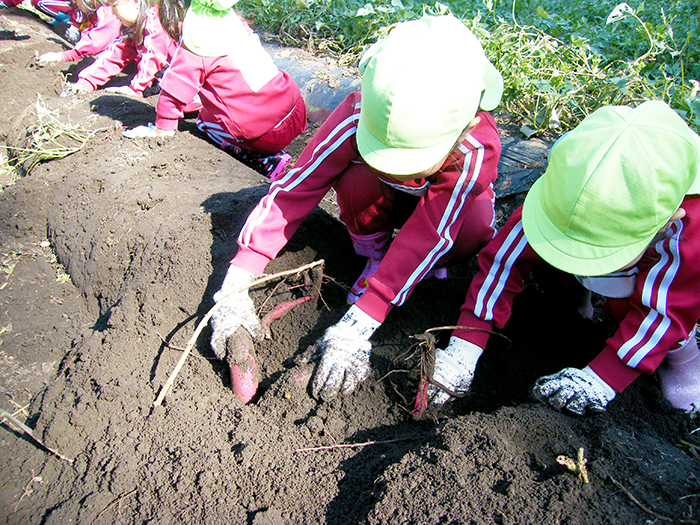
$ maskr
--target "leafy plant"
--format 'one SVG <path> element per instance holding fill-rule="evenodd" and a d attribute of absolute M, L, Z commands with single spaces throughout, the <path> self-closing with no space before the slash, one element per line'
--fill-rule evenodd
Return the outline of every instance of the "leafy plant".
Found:
<path fill-rule="evenodd" d="M 700 25 L 696 1 L 682 0 L 669 5 L 661 0 L 646 0 L 634 6 L 612 0 L 580 0 L 574 3 L 555 0 L 485 0 L 481 3 L 445 0 L 431 3 L 419 3 L 412 0 L 280 0 L 245 0 L 238 6 L 255 27 L 281 44 L 302 47 L 314 52 L 328 53 L 339 59 L 342 66 L 355 65 L 362 51 L 385 35 L 391 25 L 427 14 L 452 13 L 464 21 L 481 40 L 488 55 L 504 75 L 505 92 L 501 108 L 542 132 L 562 132 L 576 125 L 585 116 L 599 107 L 612 104 L 635 104 L 648 99 L 666 100 L 695 130 L 700 129 L 700 99 L 698 93 L 700 74 Z"/>
<path fill-rule="evenodd" d="M 36 120 L 26 130 L 26 147 L 12 146 L 7 146 L 8 159 L 0 165 L 0 173 L 4 175 L 11 174 L 16 176 L 16 166 L 22 165 L 27 174 L 38 163 L 43 161 L 62 158 L 81 150 L 93 136 L 102 130 L 82 130 L 60 120 L 57 113 L 46 106 L 41 96 L 38 95 L 34 108 L 36 115 Z"/>

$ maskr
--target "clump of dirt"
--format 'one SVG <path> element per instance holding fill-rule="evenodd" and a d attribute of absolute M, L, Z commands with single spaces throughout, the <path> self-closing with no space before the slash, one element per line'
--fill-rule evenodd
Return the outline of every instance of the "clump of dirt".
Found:
<path fill-rule="evenodd" d="M 0 39 L 1 90 L 5 107 L 0 120 L 0 137 L 11 145 L 26 128 L 20 117 L 41 95 L 48 106 L 76 127 L 99 131 L 81 151 L 62 159 L 45 162 L 2 189 L 0 206 L 0 407 L 27 424 L 38 439 L 73 461 L 68 463 L 38 446 L 7 422 L 0 429 L 0 522 L 9 524 L 192 523 L 370 523 L 599 523 L 622 524 L 697 519 L 700 470 L 693 431 L 697 423 L 662 399 L 654 377 L 642 377 L 613 401 L 606 413 L 585 419 L 558 413 L 529 399 L 529 389 L 536 378 L 566 366 L 583 366 L 613 332 L 608 320 L 583 321 L 533 284 L 519 298 L 503 338 L 495 336 L 480 362 L 471 393 L 441 412 L 417 421 L 410 415 L 419 375 L 402 357 L 415 340 L 410 337 L 433 327 L 455 324 L 473 269 L 473 263 L 451 269 L 448 280 L 422 282 L 405 306 L 392 312 L 373 338 L 372 376 L 351 395 L 325 404 L 310 397 L 308 383 L 315 366 L 302 358 L 311 344 L 346 311 L 345 292 L 364 264 L 354 253 L 331 194 L 310 216 L 268 271 L 279 272 L 324 258 L 325 278 L 318 301 L 307 301 L 271 324 L 271 338 L 255 346 L 262 380 L 258 398 L 244 406 L 232 392 L 227 364 L 213 358 L 206 328 L 161 406 L 152 405 L 221 283 L 245 218 L 268 188 L 266 181 L 208 142 L 187 118 L 180 123 L 180 133 L 170 140 L 124 139 L 118 129 L 152 122 L 154 99 L 130 99 L 100 91 L 80 98 L 59 98 L 64 76 L 75 70 L 75 64 L 36 65 L 36 55 L 68 45 L 40 21 L 14 8 L 0 16 L 4 34 L 30 37 Z M 262 316 L 279 303 L 299 298 L 304 292 L 291 280 L 255 289 L 252 294 Z M 555 462 L 558 455 L 574 456 L 583 447 L 591 483 L 586 484 Z M 311 135 L 311 129 L 290 148 L 296 155 Z M 510 197 L 498 202 L 500 209 L 514 204 Z"/>

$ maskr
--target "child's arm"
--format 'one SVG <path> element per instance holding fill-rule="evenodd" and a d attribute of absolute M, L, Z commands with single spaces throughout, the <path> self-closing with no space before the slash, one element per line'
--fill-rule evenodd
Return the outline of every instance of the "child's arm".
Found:
<path fill-rule="evenodd" d="M 120 73 L 128 63 L 137 58 L 138 54 L 133 42 L 129 37 L 122 36 L 110 44 L 107 49 L 98 55 L 96 61 L 91 65 L 81 71 L 78 80 L 75 85 L 76 91 L 85 91 L 90 92 L 105 84 L 113 77 Z"/>
<path fill-rule="evenodd" d="M 700 274 L 697 264 L 700 255 L 700 196 L 687 197 L 681 206 L 686 210 L 686 217 L 675 222 L 672 228 L 673 236 L 657 243 L 652 251 L 655 260 L 650 261 L 643 259 L 640 263 L 636 290 L 630 299 L 630 309 L 620 323 L 618 330 L 608 341 L 606 347 L 588 366 L 616 391 L 620 392 L 642 373 L 653 373 L 666 356 L 668 351 L 687 338 L 700 318 L 700 297 L 697 293 Z"/>
<path fill-rule="evenodd" d="M 163 29 L 159 21 L 156 6 L 153 6 L 148 12 L 141 54 L 138 65 L 138 71 L 131 81 L 129 85 L 136 94 L 142 95 L 144 90 L 151 85 L 156 75 L 163 67 L 167 66 L 170 57 L 176 48 L 176 44 L 172 39 Z"/>
<path fill-rule="evenodd" d="M 106 49 L 110 43 L 119 37 L 122 27 L 121 23 L 116 17 L 109 6 L 100 6 L 95 13 L 96 19 L 95 24 L 83 31 L 79 40 L 76 44 L 74 49 L 61 52 L 61 60 L 66 62 L 71 61 L 76 61 L 86 56 L 93 56 L 97 55 Z"/>
<path fill-rule="evenodd" d="M 506 224 L 478 255 L 479 268 L 470 285 L 465 302 L 462 307 L 457 325 L 467 327 L 463 329 L 457 329 L 453 332 L 454 336 L 474 344 L 485 350 L 490 332 L 495 328 L 502 329 L 511 316 L 514 299 L 523 291 L 525 279 L 537 265 L 546 264 L 534 251 L 525 237 L 522 226 L 522 205 L 513 212 Z"/>
<path fill-rule="evenodd" d="M 304 149 L 294 167 L 282 178 L 272 184 L 267 194 L 250 214 L 238 238 L 238 251 L 232 263 L 247 270 L 256 275 L 262 273 L 268 262 L 273 259 L 286 244 L 301 223 L 328 192 L 339 175 L 359 156 L 354 139 L 359 115 L 359 93 L 351 93 L 327 119 Z"/>
<path fill-rule="evenodd" d="M 155 123 L 157 130 L 161 133 L 174 133 L 177 128 L 178 121 L 183 115 L 186 108 L 191 105 L 194 98 L 200 92 L 205 76 L 202 72 L 204 65 L 204 58 L 198 56 L 181 46 L 177 48 L 170 65 L 159 84 L 161 89 L 156 106 L 156 119 Z"/>

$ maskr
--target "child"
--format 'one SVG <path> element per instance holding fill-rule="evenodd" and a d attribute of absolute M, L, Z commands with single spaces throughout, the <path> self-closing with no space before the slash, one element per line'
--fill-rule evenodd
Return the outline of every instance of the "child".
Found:
<path fill-rule="evenodd" d="M 416 285 L 435 268 L 444 266 L 452 257 L 471 257 L 494 235 L 493 189 L 500 152 L 500 141 L 494 118 L 484 111 L 497 107 L 503 90 L 502 78 L 485 55 L 480 43 L 461 21 L 452 16 L 438 16 L 398 24 L 384 40 L 371 47 L 361 61 L 362 80 L 361 92 L 353 93 L 329 116 L 299 157 L 293 169 L 271 185 L 268 193 L 251 213 L 238 238 L 239 249 L 215 298 L 216 302 L 261 272 L 286 244 L 301 223 L 332 187 L 337 193 L 341 221 L 347 226 L 356 252 L 370 260 L 347 300 L 353 304 L 337 324 L 329 328 L 317 345 L 323 355 L 312 384 L 314 397 L 331 400 L 338 392 L 349 393 L 369 375 L 370 338 L 394 306 L 402 306 Z M 257 338 L 261 329 L 248 293 L 240 293 L 214 313 L 212 347 L 217 356 L 224 358 L 226 339 L 243 325 Z M 256 382 L 250 377 L 249 397 L 255 392 Z M 401 229 L 391 243 L 394 228 Z"/>
<path fill-rule="evenodd" d="M 101 0 L 76 0 L 76 7 L 84 16 L 83 29 L 79 39 L 73 49 L 60 52 L 47 52 L 39 57 L 40 63 L 77 61 L 87 56 L 95 56 L 103 51 L 115 40 L 120 36 L 122 24 L 112 11 L 111 7 Z"/>
<path fill-rule="evenodd" d="M 274 181 L 281 175 L 291 160 L 291 156 L 282 150 L 306 128 L 306 107 L 298 86 L 288 74 L 275 66 L 270 56 L 262 47 L 258 37 L 234 11 L 232 6 L 237 0 L 207 3 L 194 1 L 187 10 L 182 25 L 182 42 L 160 84 L 160 93 L 156 109 L 155 127 L 144 126 L 125 132 L 126 137 L 149 136 L 172 136 L 177 128 L 178 121 L 188 109 L 190 103 L 197 94 L 202 106 L 196 124 L 218 146 L 231 152 L 235 158 Z M 182 18 L 177 0 L 161 0 L 161 21 L 174 39 L 179 40 L 179 22 Z"/>
<path fill-rule="evenodd" d="M 663 395 L 678 409 L 700 409 L 700 358 L 696 337 L 696 324 L 700 316 L 700 177 L 700 140 L 674 111 L 661 101 L 648 101 L 634 109 L 627 107 L 606 107 L 595 111 L 552 147 L 547 171 L 533 186 L 522 205 L 479 256 L 479 271 L 473 280 L 457 325 L 468 328 L 455 330 L 446 349 L 437 351 L 434 378 L 449 390 L 460 393 L 467 392 L 490 330 L 503 327 L 508 319 L 515 296 L 524 289 L 524 279 L 536 266 L 547 264 L 577 278 L 589 290 L 607 297 L 611 313 L 621 324 L 595 359 L 584 369 L 568 368 L 538 380 L 533 389 L 534 395 L 556 408 L 582 415 L 587 411 L 602 411 L 613 398 L 641 374 L 658 371 Z M 443 391 L 437 393 L 434 403 L 441 404 L 450 397 Z M 593 312 L 590 304 L 583 311 Z"/>
<path fill-rule="evenodd" d="M 70 0 L 33 0 L 31 3 L 38 11 L 50 17 L 54 18 L 50 25 L 61 23 L 70 23 L 70 14 L 73 9 L 73 7 Z M 24 0 L 2 0 L 0 3 L 0 9 L 16 7 L 23 3 Z"/>
<path fill-rule="evenodd" d="M 176 48 L 175 41 L 163 30 L 158 17 L 158 6 L 152 4 L 152 0 L 110 0 L 110 5 L 114 14 L 124 27 L 121 36 L 110 44 L 103 52 L 98 55 L 95 62 L 80 72 L 78 81 L 62 94 L 92 92 L 107 82 L 121 71 L 132 61 L 138 61 L 138 70 L 129 85 L 111 89 L 111 91 L 130 96 L 143 96 L 145 90 L 153 84 L 157 73 L 167 65 Z"/>

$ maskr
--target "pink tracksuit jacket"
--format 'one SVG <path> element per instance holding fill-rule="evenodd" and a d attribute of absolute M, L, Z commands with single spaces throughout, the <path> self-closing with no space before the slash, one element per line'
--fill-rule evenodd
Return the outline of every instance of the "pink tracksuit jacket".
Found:
<path fill-rule="evenodd" d="M 86 56 L 93 56 L 97 55 L 103 51 L 115 40 L 120 36 L 122 25 L 118 18 L 114 15 L 110 6 L 100 6 L 96 11 L 87 15 L 87 22 L 88 26 L 82 30 L 80 38 L 73 49 L 61 52 L 61 59 L 66 62 L 79 60 Z"/>
<path fill-rule="evenodd" d="M 286 244 L 301 223 L 332 187 L 336 189 L 339 201 L 353 198 L 340 194 L 348 184 L 342 183 L 343 177 L 366 182 L 368 191 L 386 195 L 388 191 L 408 195 L 412 206 L 377 271 L 368 281 L 368 288 L 355 305 L 382 323 L 391 308 L 403 304 L 415 286 L 438 262 L 443 263 L 454 253 L 460 238 L 467 235 L 466 244 L 473 244 L 472 255 L 493 237 L 493 183 L 496 179 L 501 147 L 496 124 L 489 113 L 480 112 L 481 122 L 445 162 L 439 172 L 429 178 L 399 184 L 381 181 L 360 156 L 356 142 L 356 134 L 361 105 L 361 94 L 356 92 L 349 95 L 321 126 L 300 156 L 293 169 L 272 184 L 267 194 L 250 214 L 239 236 L 237 254 L 231 262 L 258 275 Z M 344 217 L 341 204 L 341 218 L 352 233 L 369 234 L 361 228 L 374 219 L 369 212 L 366 216 Z M 362 199 L 363 189 L 354 187 L 352 192 Z"/>
<path fill-rule="evenodd" d="M 700 316 L 700 195 L 687 196 L 681 205 L 686 211 L 686 216 L 676 221 L 660 240 L 656 238 L 634 270 L 625 272 L 624 280 L 630 281 L 630 275 L 637 278 L 632 279 L 628 297 L 608 298 L 609 311 L 621 322 L 616 332 L 589 365 L 611 388 L 620 393 L 641 374 L 654 372 L 669 351 L 680 347 L 687 341 Z M 479 255 L 479 271 L 472 282 L 457 325 L 485 330 L 455 330 L 453 335 L 485 348 L 491 329 L 503 327 L 510 316 L 514 298 L 523 290 L 525 277 L 538 265 L 548 264 L 536 254 L 525 237 L 522 226 L 522 207 L 519 207 L 498 234 Z"/>
<path fill-rule="evenodd" d="M 177 47 L 173 39 L 163 30 L 158 17 L 158 9 L 156 5 L 149 7 L 145 24 L 144 37 L 141 45 L 137 45 L 134 40 L 124 33 L 97 56 L 95 62 L 80 72 L 79 79 L 76 84 L 88 90 L 93 91 L 106 83 L 113 77 L 118 74 L 132 61 L 138 61 L 138 69 L 136 74 L 130 82 L 130 86 L 136 94 L 142 94 L 145 89 L 151 85 L 157 72 L 167 66 Z"/>

